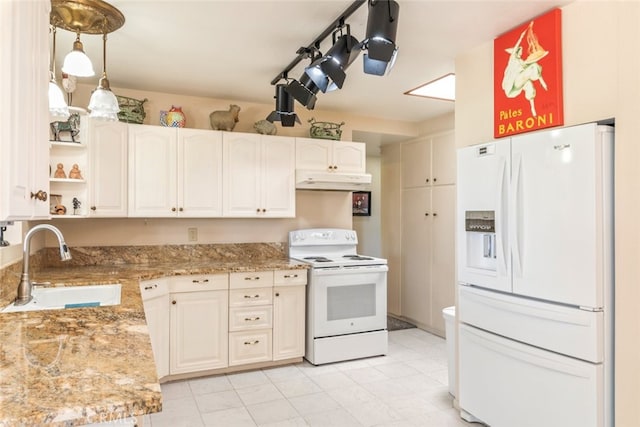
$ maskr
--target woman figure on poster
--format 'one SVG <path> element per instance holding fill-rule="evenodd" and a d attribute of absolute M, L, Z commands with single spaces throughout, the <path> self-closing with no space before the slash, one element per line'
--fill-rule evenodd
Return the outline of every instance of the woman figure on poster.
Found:
<path fill-rule="evenodd" d="M 542 66 L 538 64 L 539 60 L 548 54 L 537 41 L 537 38 L 533 32 L 533 20 L 528 27 L 523 31 L 514 47 L 505 49 L 510 56 L 504 72 L 502 87 L 505 93 L 508 98 L 514 98 L 524 91 L 525 98 L 529 101 L 532 115 L 536 118 L 537 114 L 534 102 L 536 91 L 533 82 L 537 80 L 544 89 L 547 90 L 547 86 L 542 76 Z M 523 49 L 521 43 L 526 33 L 529 53 L 527 59 L 522 59 L 522 53 Z"/>

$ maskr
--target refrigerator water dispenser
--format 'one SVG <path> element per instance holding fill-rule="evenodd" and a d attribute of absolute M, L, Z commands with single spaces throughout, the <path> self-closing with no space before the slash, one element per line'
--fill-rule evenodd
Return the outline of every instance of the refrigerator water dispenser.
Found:
<path fill-rule="evenodd" d="M 470 267 L 496 271 L 496 244 L 495 221 L 495 211 L 465 211 L 465 228 L 467 240 L 467 266 Z"/>

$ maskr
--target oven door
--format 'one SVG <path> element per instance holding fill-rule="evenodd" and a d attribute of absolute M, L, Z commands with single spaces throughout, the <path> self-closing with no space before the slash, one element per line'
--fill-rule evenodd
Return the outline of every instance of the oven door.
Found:
<path fill-rule="evenodd" d="M 315 268 L 310 271 L 311 278 L 308 288 L 309 295 L 308 308 L 311 316 L 310 321 L 314 338 L 324 337 L 386 329 L 387 325 L 386 281 L 388 268 L 385 264 L 384 265 L 364 266 L 325 268 Z"/>

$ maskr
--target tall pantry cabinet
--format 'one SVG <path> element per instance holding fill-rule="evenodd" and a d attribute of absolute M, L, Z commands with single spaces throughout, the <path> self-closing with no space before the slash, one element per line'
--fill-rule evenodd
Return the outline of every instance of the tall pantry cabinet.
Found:
<path fill-rule="evenodd" d="M 455 141 L 453 131 L 441 134 L 425 137 L 403 144 L 401 150 L 401 197 L 402 201 L 401 240 L 401 287 L 400 296 L 402 317 L 415 322 L 421 327 L 440 334 L 444 334 L 443 308 L 454 304 L 455 286 L 455 192 L 456 160 Z"/>

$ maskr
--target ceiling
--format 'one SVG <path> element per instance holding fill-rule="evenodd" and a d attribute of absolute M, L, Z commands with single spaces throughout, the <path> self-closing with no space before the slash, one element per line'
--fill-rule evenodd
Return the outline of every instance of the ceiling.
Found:
<path fill-rule="evenodd" d="M 351 4 L 351 0 L 316 1 L 312 0 L 247 1 L 236 0 L 109 0 L 126 16 L 124 27 L 108 35 L 107 52 L 107 69 L 110 82 L 115 87 L 226 99 L 256 103 L 273 103 L 274 87 L 269 83 L 295 58 L 298 47 L 308 45 Z M 498 35 L 556 6 L 566 4 L 570 1 L 510 1 L 399 0 L 400 7 L 397 40 L 399 51 L 395 66 L 388 76 L 381 77 L 363 74 L 361 57 L 349 67 L 343 90 L 318 95 L 316 109 L 348 112 L 352 114 L 398 120 L 421 121 L 453 111 L 454 102 L 403 95 L 405 91 L 454 71 L 454 60 L 458 54 L 490 41 Z M 85 50 L 92 59 L 97 73 L 102 69 L 102 37 L 98 35 L 81 35 Z M 366 2 L 347 21 L 354 36 L 361 41 L 366 31 L 367 7 Z M 75 35 L 60 29 L 57 33 L 57 64 L 61 64 L 64 56 L 71 48 Z M 303 60 L 288 76 L 298 79 L 309 60 Z M 320 48 L 325 53 L 331 41 L 330 35 Z M 98 77 L 79 79 L 83 83 L 97 82 Z M 302 105 L 296 104 L 296 109 L 304 109 Z"/>

